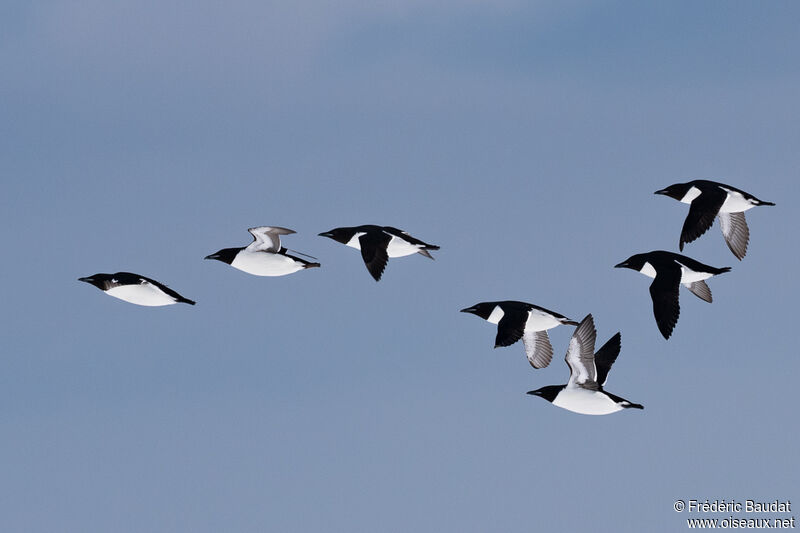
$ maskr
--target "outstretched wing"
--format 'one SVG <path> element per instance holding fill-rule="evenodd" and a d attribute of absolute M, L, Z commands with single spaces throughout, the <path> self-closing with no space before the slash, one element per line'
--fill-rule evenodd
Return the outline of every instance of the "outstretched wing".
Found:
<path fill-rule="evenodd" d="M 720 227 L 726 242 L 729 248 L 738 259 L 742 260 L 746 253 L 749 241 L 749 229 L 747 225 L 744 212 L 735 212 L 731 213 L 719 213 Z"/>
<path fill-rule="evenodd" d="M 679 248 L 682 252 L 684 244 L 694 241 L 708 230 L 711 226 L 727 196 L 726 192 L 718 188 L 714 188 L 703 191 L 700 195 L 691 202 L 689 212 L 683 226 L 681 235 Z"/>
<path fill-rule="evenodd" d="M 277 227 L 261 226 L 247 229 L 253 235 L 254 240 L 246 249 L 247 251 L 254 252 L 260 251 L 278 253 L 281 248 L 280 235 L 286 235 L 296 233 L 292 229 Z"/>
<path fill-rule="evenodd" d="M 669 338 L 677 322 L 680 313 L 679 302 L 679 289 L 681 274 L 681 267 L 674 263 L 661 267 L 650 286 L 650 292 L 653 303 L 653 311 L 659 329 L 665 339 Z"/>
<path fill-rule="evenodd" d="M 529 331 L 524 333 L 522 337 L 527 357 L 529 362 L 533 368 L 539 369 L 547 367 L 551 362 L 553 353 L 553 349 L 546 330 L 540 331 Z"/>
<path fill-rule="evenodd" d="M 710 289 L 707 284 L 703 280 L 699 280 L 691 283 L 685 283 L 684 286 L 688 289 L 694 294 L 698 297 L 707 302 L 710 303 L 712 302 L 712 294 Z"/>
<path fill-rule="evenodd" d="M 609 371 L 619 354 L 621 347 L 621 334 L 618 332 L 613 336 L 596 352 L 594 357 L 597 374 L 597 381 L 601 387 L 605 385 Z"/>
<path fill-rule="evenodd" d="M 594 348 L 596 337 L 596 332 L 592 315 L 588 314 L 581 322 L 572 335 L 565 358 L 570 370 L 570 378 L 566 388 L 581 388 L 589 390 L 599 390 L 594 355 Z"/>
<path fill-rule="evenodd" d="M 528 311 L 524 309 L 512 309 L 507 309 L 498 323 L 498 329 L 495 342 L 495 348 L 508 346 L 514 344 L 523 337 L 524 329 L 528 315 Z"/>
<path fill-rule="evenodd" d="M 376 281 L 380 280 L 389 259 L 387 249 L 388 244 L 392 237 L 381 230 L 380 232 L 369 232 L 364 234 L 359 237 L 360 248 L 362 257 L 369 272 Z"/>

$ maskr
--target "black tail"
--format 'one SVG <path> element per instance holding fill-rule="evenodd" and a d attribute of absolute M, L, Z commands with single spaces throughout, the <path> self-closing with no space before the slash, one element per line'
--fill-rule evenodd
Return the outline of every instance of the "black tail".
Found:
<path fill-rule="evenodd" d="M 196 302 L 181 296 L 178 300 L 177 298 L 177 302 L 182 303 L 186 303 L 191 305 L 195 305 L 197 303 Z"/>
<path fill-rule="evenodd" d="M 728 272 L 731 270 L 731 267 L 723 267 L 716 269 L 718 271 L 714 272 L 715 275 Z"/>
<path fill-rule="evenodd" d="M 759 203 L 756 205 L 763 206 L 775 206 L 776 204 L 772 202 L 760 201 L 759 199 Z"/>
<path fill-rule="evenodd" d="M 304 266 L 305 269 L 317 267 L 321 267 L 321 264 L 317 262 L 313 262 L 315 263 L 306 263 Z"/>

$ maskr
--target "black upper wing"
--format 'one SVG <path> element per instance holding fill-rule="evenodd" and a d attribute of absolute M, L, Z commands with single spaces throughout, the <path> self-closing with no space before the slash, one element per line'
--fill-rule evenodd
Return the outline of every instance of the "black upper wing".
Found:
<path fill-rule="evenodd" d="M 376 281 L 380 280 L 388 261 L 387 247 L 392 236 L 382 231 L 367 232 L 359 238 L 362 257 L 369 272 Z"/>
<path fill-rule="evenodd" d="M 527 321 L 528 311 L 523 309 L 510 309 L 503 312 L 505 313 L 498 324 L 498 330 L 495 343 L 495 347 L 508 346 L 517 342 L 524 335 L 524 328 Z"/>
<path fill-rule="evenodd" d="M 684 223 L 680 239 L 680 250 L 682 251 L 685 243 L 692 242 L 706 232 L 711 226 L 720 208 L 723 204 L 728 194 L 718 187 L 705 188 L 700 195 L 691 202 L 690 210 Z"/>
<path fill-rule="evenodd" d="M 618 332 L 605 343 L 595 354 L 595 363 L 597 374 L 597 381 L 601 387 L 605 384 L 609 372 L 612 366 L 619 354 L 621 347 L 621 334 Z"/>
<path fill-rule="evenodd" d="M 655 318 L 659 329 L 665 339 L 669 338 L 678 320 L 680 311 L 679 304 L 679 290 L 681 275 L 681 267 L 675 263 L 661 265 L 656 276 L 650 286 L 650 290 Z"/>

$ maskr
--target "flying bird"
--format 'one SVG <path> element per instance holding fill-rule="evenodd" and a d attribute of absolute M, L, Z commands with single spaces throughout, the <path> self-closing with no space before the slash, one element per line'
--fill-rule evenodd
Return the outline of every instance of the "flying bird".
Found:
<path fill-rule="evenodd" d="M 653 303 L 653 309 L 657 325 L 665 339 L 669 338 L 677 322 L 680 313 L 679 298 L 679 286 L 683 285 L 698 297 L 707 302 L 712 303 L 712 294 L 704 280 L 716 275 L 730 271 L 730 267 L 715 268 L 680 254 L 664 251 L 652 251 L 647 253 L 636 254 L 616 265 L 615 268 L 627 268 L 638 271 L 646 276 L 654 279 L 650 286 L 650 292 Z"/>
<path fill-rule="evenodd" d="M 633 403 L 603 389 L 609 372 L 619 353 L 621 346 L 621 337 L 619 331 L 594 354 L 596 332 L 592 315 L 588 314 L 581 322 L 574 332 L 569 344 L 565 359 L 570 369 L 570 376 L 568 384 L 546 386 L 529 392 L 526 394 L 538 396 L 557 406 L 577 413 L 589 415 L 604 415 L 630 408 L 643 409 L 643 405 Z"/>
<path fill-rule="evenodd" d="M 178 303 L 186 303 L 195 306 L 195 302 L 182 296 L 175 291 L 155 280 L 137 274 L 126 272 L 118 272 L 114 274 L 100 273 L 91 276 L 77 279 L 93 285 L 109 295 L 127 302 L 143 306 L 163 306 Z"/>
<path fill-rule="evenodd" d="M 563 324 L 578 326 L 577 322 L 573 321 L 562 315 L 530 303 L 515 301 L 499 301 L 497 302 L 482 302 L 460 311 L 474 314 L 487 321 L 498 326 L 495 347 L 512 345 L 522 338 L 527 358 L 530 364 L 537 369 L 547 367 L 551 361 L 553 353 L 553 349 L 548 337 L 547 330 Z"/>
<path fill-rule="evenodd" d="M 747 225 L 744 212 L 754 206 L 774 206 L 774 203 L 760 200 L 754 196 L 729 185 L 707 180 L 696 180 L 685 183 L 680 183 L 672 185 L 655 193 L 673 198 L 683 203 L 691 205 L 681 233 L 679 247 L 682 252 L 685 243 L 694 241 L 706 232 L 712 225 L 715 217 L 719 217 L 720 227 L 728 247 L 738 259 L 742 260 L 746 253 L 749 240 L 749 229 Z"/>
<path fill-rule="evenodd" d="M 261 226 L 248 229 L 255 239 L 247 247 L 226 248 L 205 257 L 205 259 L 212 259 L 220 261 L 247 273 L 258 276 L 283 276 L 308 268 L 321 267 L 319 262 L 311 262 L 291 254 L 288 249 L 281 245 L 280 235 L 295 234 L 293 230 L 280 227 Z M 304 255 L 299 252 L 293 252 Z"/>
<path fill-rule="evenodd" d="M 430 259 L 435 259 L 428 251 L 439 250 L 439 246 L 429 244 L 415 238 L 403 230 L 387 226 L 364 225 L 353 227 L 340 227 L 319 234 L 319 236 L 327 237 L 345 245 L 360 250 L 367 269 L 376 281 L 380 280 L 389 258 L 401 257 L 418 253 Z"/>

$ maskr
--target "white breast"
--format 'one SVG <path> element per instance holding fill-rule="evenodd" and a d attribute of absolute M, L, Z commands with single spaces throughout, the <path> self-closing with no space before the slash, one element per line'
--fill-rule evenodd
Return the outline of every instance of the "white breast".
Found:
<path fill-rule="evenodd" d="M 564 388 L 556 397 L 552 403 L 557 406 L 577 413 L 589 415 L 603 415 L 622 410 L 623 409 L 606 395 L 600 392 L 577 388 Z"/>
<path fill-rule="evenodd" d="M 363 234 L 364 236 L 365 232 L 356 232 L 353 236 L 345 245 L 356 249 L 361 251 L 361 248 L 359 239 Z"/>
<path fill-rule="evenodd" d="M 176 300 L 162 291 L 157 287 L 148 283 L 133 285 L 123 285 L 111 288 L 106 291 L 107 294 L 130 303 L 145 306 L 162 306 L 175 304 Z"/>
<path fill-rule="evenodd" d="M 701 190 L 694 186 L 692 186 L 680 201 L 683 203 L 689 204 L 701 194 Z"/>
<path fill-rule="evenodd" d="M 487 321 L 493 324 L 498 324 L 504 315 L 504 311 L 502 310 L 500 306 L 495 306 L 492 312 L 487 319 Z"/>
<path fill-rule="evenodd" d="M 645 262 L 640 272 L 644 275 L 651 278 L 655 278 L 657 273 L 655 269 L 649 262 Z"/>
<path fill-rule="evenodd" d="M 231 264 L 235 268 L 256 276 L 280 276 L 287 275 L 302 269 L 304 265 L 302 263 L 282 254 L 266 252 L 249 252 L 243 251 L 238 253 Z"/>

